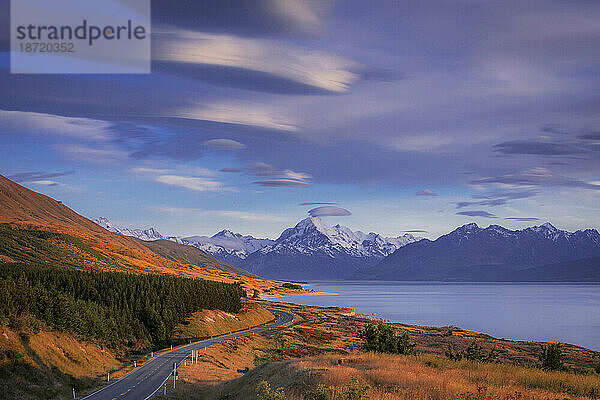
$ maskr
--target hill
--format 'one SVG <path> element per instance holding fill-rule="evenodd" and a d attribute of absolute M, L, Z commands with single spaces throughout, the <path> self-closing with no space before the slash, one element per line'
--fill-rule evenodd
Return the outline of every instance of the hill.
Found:
<path fill-rule="evenodd" d="M 233 266 L 221 261 L 206 253 L 192 246 L 179 244 L 171 241 L 163 239 L 151 241 L 144 241 L 136 239 L 143 245 L 155 253 L 170 260 L 186 264 L 190 264 L 207 268 L 223 271 L 254 278 L 258 278 L 257 276 L 246 271 L 238 267 Z"/>
<path fill-rule="evenodd" d="M 208 268 L 194 264 L 178 262 L 155 253 L 142 242 L 133 238 L 114 234 L 72 210 L 61 202 L 26 188 L 0 175 L 0 224 L 3 233 L 0 237 L 0 259 L 10 262 L 46 263 L 50 262 L 54 265 L 77 268 L 97 268 L 105 270 L 126 271 L 136 273 L 160 273 L 225 282 L 243 282 L 245 289 L 249 291 L 278 287 L 279 283 L 252 277 L 248 274 L 240 275 L 233 272 Z M 205 262 L 214 267 L 221 264 L 213 258 L 206 258 Z M 195 261 L 200 261 L 196 256 Z"/>

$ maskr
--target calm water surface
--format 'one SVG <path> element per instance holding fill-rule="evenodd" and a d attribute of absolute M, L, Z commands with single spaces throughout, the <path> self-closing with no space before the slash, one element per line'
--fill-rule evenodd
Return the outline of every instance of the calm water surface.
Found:
<path fill-rule="evenodd" d="M 351 281 L 311 282 L 309 287 L 320 292 L 338 293 L 338 295 L 296 296 L 284 296 L 278 300 L 307 305 L 355 307 L 358 313 L 367 314 L 376 313 L 380 317 L 402 323 L 436 326 L 452 325 L 489 334 L 496 337 L 511 339 L 560 341 L 579 345 L 600 351 L 600 285 L 593 284 L 483 283 L 466 283 Z"/>

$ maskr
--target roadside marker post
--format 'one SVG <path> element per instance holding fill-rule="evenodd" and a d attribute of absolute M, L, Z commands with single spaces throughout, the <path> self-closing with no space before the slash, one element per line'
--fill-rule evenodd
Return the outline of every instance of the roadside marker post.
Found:
<path fill-rule="evenodd" d="M 110 382 L 110 372 L 108 372 L 107 375 L 107 382 Z"/>
<path fill-rule="evenodd" d="M 137 368 L 137 361 L 134 360 L 134 368 Z"/>
<path fill-rule="evenodd" d="M 75 389 L 73 388 L 72 387 L 73 399 L 76 399 Z"/>

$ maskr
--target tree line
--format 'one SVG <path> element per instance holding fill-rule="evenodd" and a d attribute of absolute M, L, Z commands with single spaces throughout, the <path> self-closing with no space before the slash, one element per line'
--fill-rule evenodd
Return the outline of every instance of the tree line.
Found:
<path fill-rule="evenodd" d="M 159 345 L 169 340 L 176 325 L 183 322 L 195 312 L 204 309 L 218 309 L 229 312 L 238 312 L 241 308 L 242 291 L 240 285 L 165 275 L 148 274 L 142 275 L 120 272 L 84 271 L 40 265 L 4 263 L 0 265 L 0 318 L 13 322 L 24 316 L 32 316 L 54 329 L 74 332 L 84 338 L 103 339 L 113 343 L 125 341 L 132 342 L 143 340 L 148 344 Z"/>

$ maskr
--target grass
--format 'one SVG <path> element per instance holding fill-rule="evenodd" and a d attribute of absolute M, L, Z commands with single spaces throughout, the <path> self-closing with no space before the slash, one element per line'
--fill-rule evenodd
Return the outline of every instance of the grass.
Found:
<path fill-rule="evenodd" d="M 248 328 L 253 326 L 257 326 L 271 321 L 275 318 L 272 313 L 255 303 L 244 303 L 242 310 L 238 314 L 233 314 L 216 310 L 206 310 L 196 313 L 183 324 L 179 324 L 175 329 L 174 339 L 200 338 L 219 335 Z"/>
<path fill-rule="evenodd" d="M 429 355 L 410 356 L 357 353 L 347 356 L 327 355 L 261 365 L 240 378 L 216 387 L 211 396 L 194 397 L 193 391 L 185 393 L 185 398 L 220 398 L 255 399 L 253 391 L 260 382 L 266 380 L 273 388 L 284 387 L 287 399 L 302 399 L 307 392 L 325 393 L 323 399 L 344 399 L 350 385 L 365 392 L 360 398 L 370 399 L 485 400 L 537 400 L 576 399 L 583 400 L 600 398 L 600 377 L 596 375 L 580 375 L 564 372 L 554 372 L 503 364 L 487 364 L 465 361 L 456 362 Z"/>

